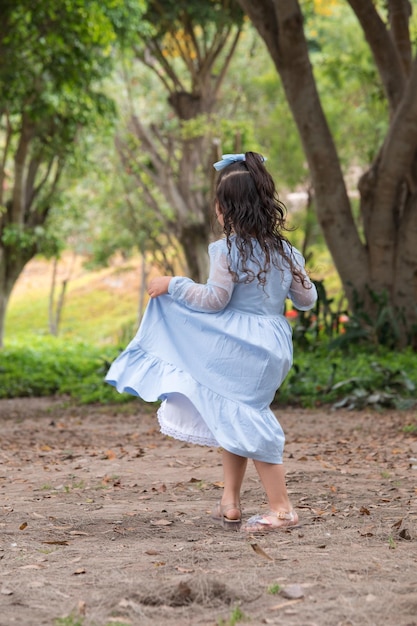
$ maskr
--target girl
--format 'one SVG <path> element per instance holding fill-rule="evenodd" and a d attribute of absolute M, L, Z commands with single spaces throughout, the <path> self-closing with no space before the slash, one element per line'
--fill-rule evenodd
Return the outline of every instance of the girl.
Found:
<path fill-rule="evenodd" d="M 120 391 L 135 394 L 147 401 L 163 400 L 158 412 L 161 432 L 184 441 L 222 448 L 224 483 L 223 495 L 212 516 L 225 528 L 238 529 L 241 525 L 240 493 L 248 458 L 252 458 L 267 496 L 270 511 L 250 518 L 242 528 L 253 533 L 296 526 L 299 519 L 288 498 L 283 465 L 284 432 L 269 406 L 292 364 L 292 342 L 291 329 L 283 314 L 285 300 L 288 296 L 299 310 L 308 310 L 314 305 L 317 295 L 315 287 L 306 274 L 302 255 L 289 244 L 282 232 L 285 228 L 285 208 L 278 199 L 273 179 L 264 166 L 264 158 L 256 153 L 226 155 L 213 166 L 220 172 L 216 189 L 216 214 L 225 236 L 209 246 L 210 274 L 206 284 L 197 284 L 188 278 L 164 276 L 152 279 L 147 290 L 151 298 L 137 335 L 111 366 L 105 380 Z"/>

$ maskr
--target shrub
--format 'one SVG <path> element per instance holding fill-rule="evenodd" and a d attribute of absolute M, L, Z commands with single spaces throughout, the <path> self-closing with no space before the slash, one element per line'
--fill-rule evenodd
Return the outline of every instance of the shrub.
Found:
<path fill-rule="evenodd" d="M 104 402 L 125 402 L 133 397 L 127 394 L 120 394 L 113 388 L 104 382 L 104 376 L 110 364 L 120 351 L 116 348 L 91 346 L 85 343 L 73 343 L 57 338 L 51 337 L 31 338 L 30 342 L 24 344 L 12 343 L 0 352 L 0 375 L 1 379 L 0 398 L 27 397 L 38 397 L 56 395 L 68 395 L 83 403 Z"/>

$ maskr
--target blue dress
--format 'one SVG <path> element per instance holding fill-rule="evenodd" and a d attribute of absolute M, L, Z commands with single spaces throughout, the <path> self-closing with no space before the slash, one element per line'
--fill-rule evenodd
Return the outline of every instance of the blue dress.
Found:
<path fill-rule="evenodd" d="M 314 305 L 318 293 L 306 275 L 306 288 L 294 278 L 287 264 L 279 257 L 279 267 L 271 266 L 264 286 L 259 285 L 257 280 L 245 282 L 246 275 L 241 271 L 238 252 L 232 237 L 231 258 L 224 238 L 209 245 L 210 273 L 207 284 L 198 284 L 188 278 L 178 277 L 171 279 L 168 294 L 150 300 L 136 336 L 112 364 L 106 376 L 106 382 L 116 387 L 119 392 L 128 392 L 150 402 L 162 400 L 158 415 L 161 431 L 180 440 L 211 446 L 220 446 L 237 455 L 271 463 L 282 463 L 284 433 L 270 406 L 275 394 L 291 367 L 293 354 L 291 328 L 284 316 L 284 302 L 288 296 L 299 310 L 308 310 Z M 286 248 L 300 270 L 305 273 L 303 256 L 295 249 Z M 238 275 L 238 282 L 234 282 L 228 263 Z M 255 242 L 254 253 L 262 258 L 260 246 Z M 255 264 L 249 263 L 257 275 L 258 270 Z"/>

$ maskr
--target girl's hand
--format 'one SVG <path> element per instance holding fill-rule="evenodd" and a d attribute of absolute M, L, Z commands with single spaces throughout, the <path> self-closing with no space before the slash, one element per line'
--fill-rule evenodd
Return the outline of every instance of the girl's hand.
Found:
<path fill-rule="evenodd" d="M 157 277 L 152 279 L 149 284 L 147 289 L 148 293 L 151 298 L 155 298 L 161 295 L 167 294 L 169 285 L 171 278 L 170 276 L 163 276 Z"/>

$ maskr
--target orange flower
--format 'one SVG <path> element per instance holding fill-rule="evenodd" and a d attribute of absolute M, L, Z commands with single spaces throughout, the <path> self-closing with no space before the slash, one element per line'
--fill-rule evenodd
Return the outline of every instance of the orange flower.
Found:
<path fill-rule="evenodd" d="M 286 311 L 285 316 L 286 318 L 291 319 L 296 319 L 298 316 L 298 312 L 294 310 L 288 310 L 290 311 Z"/>

